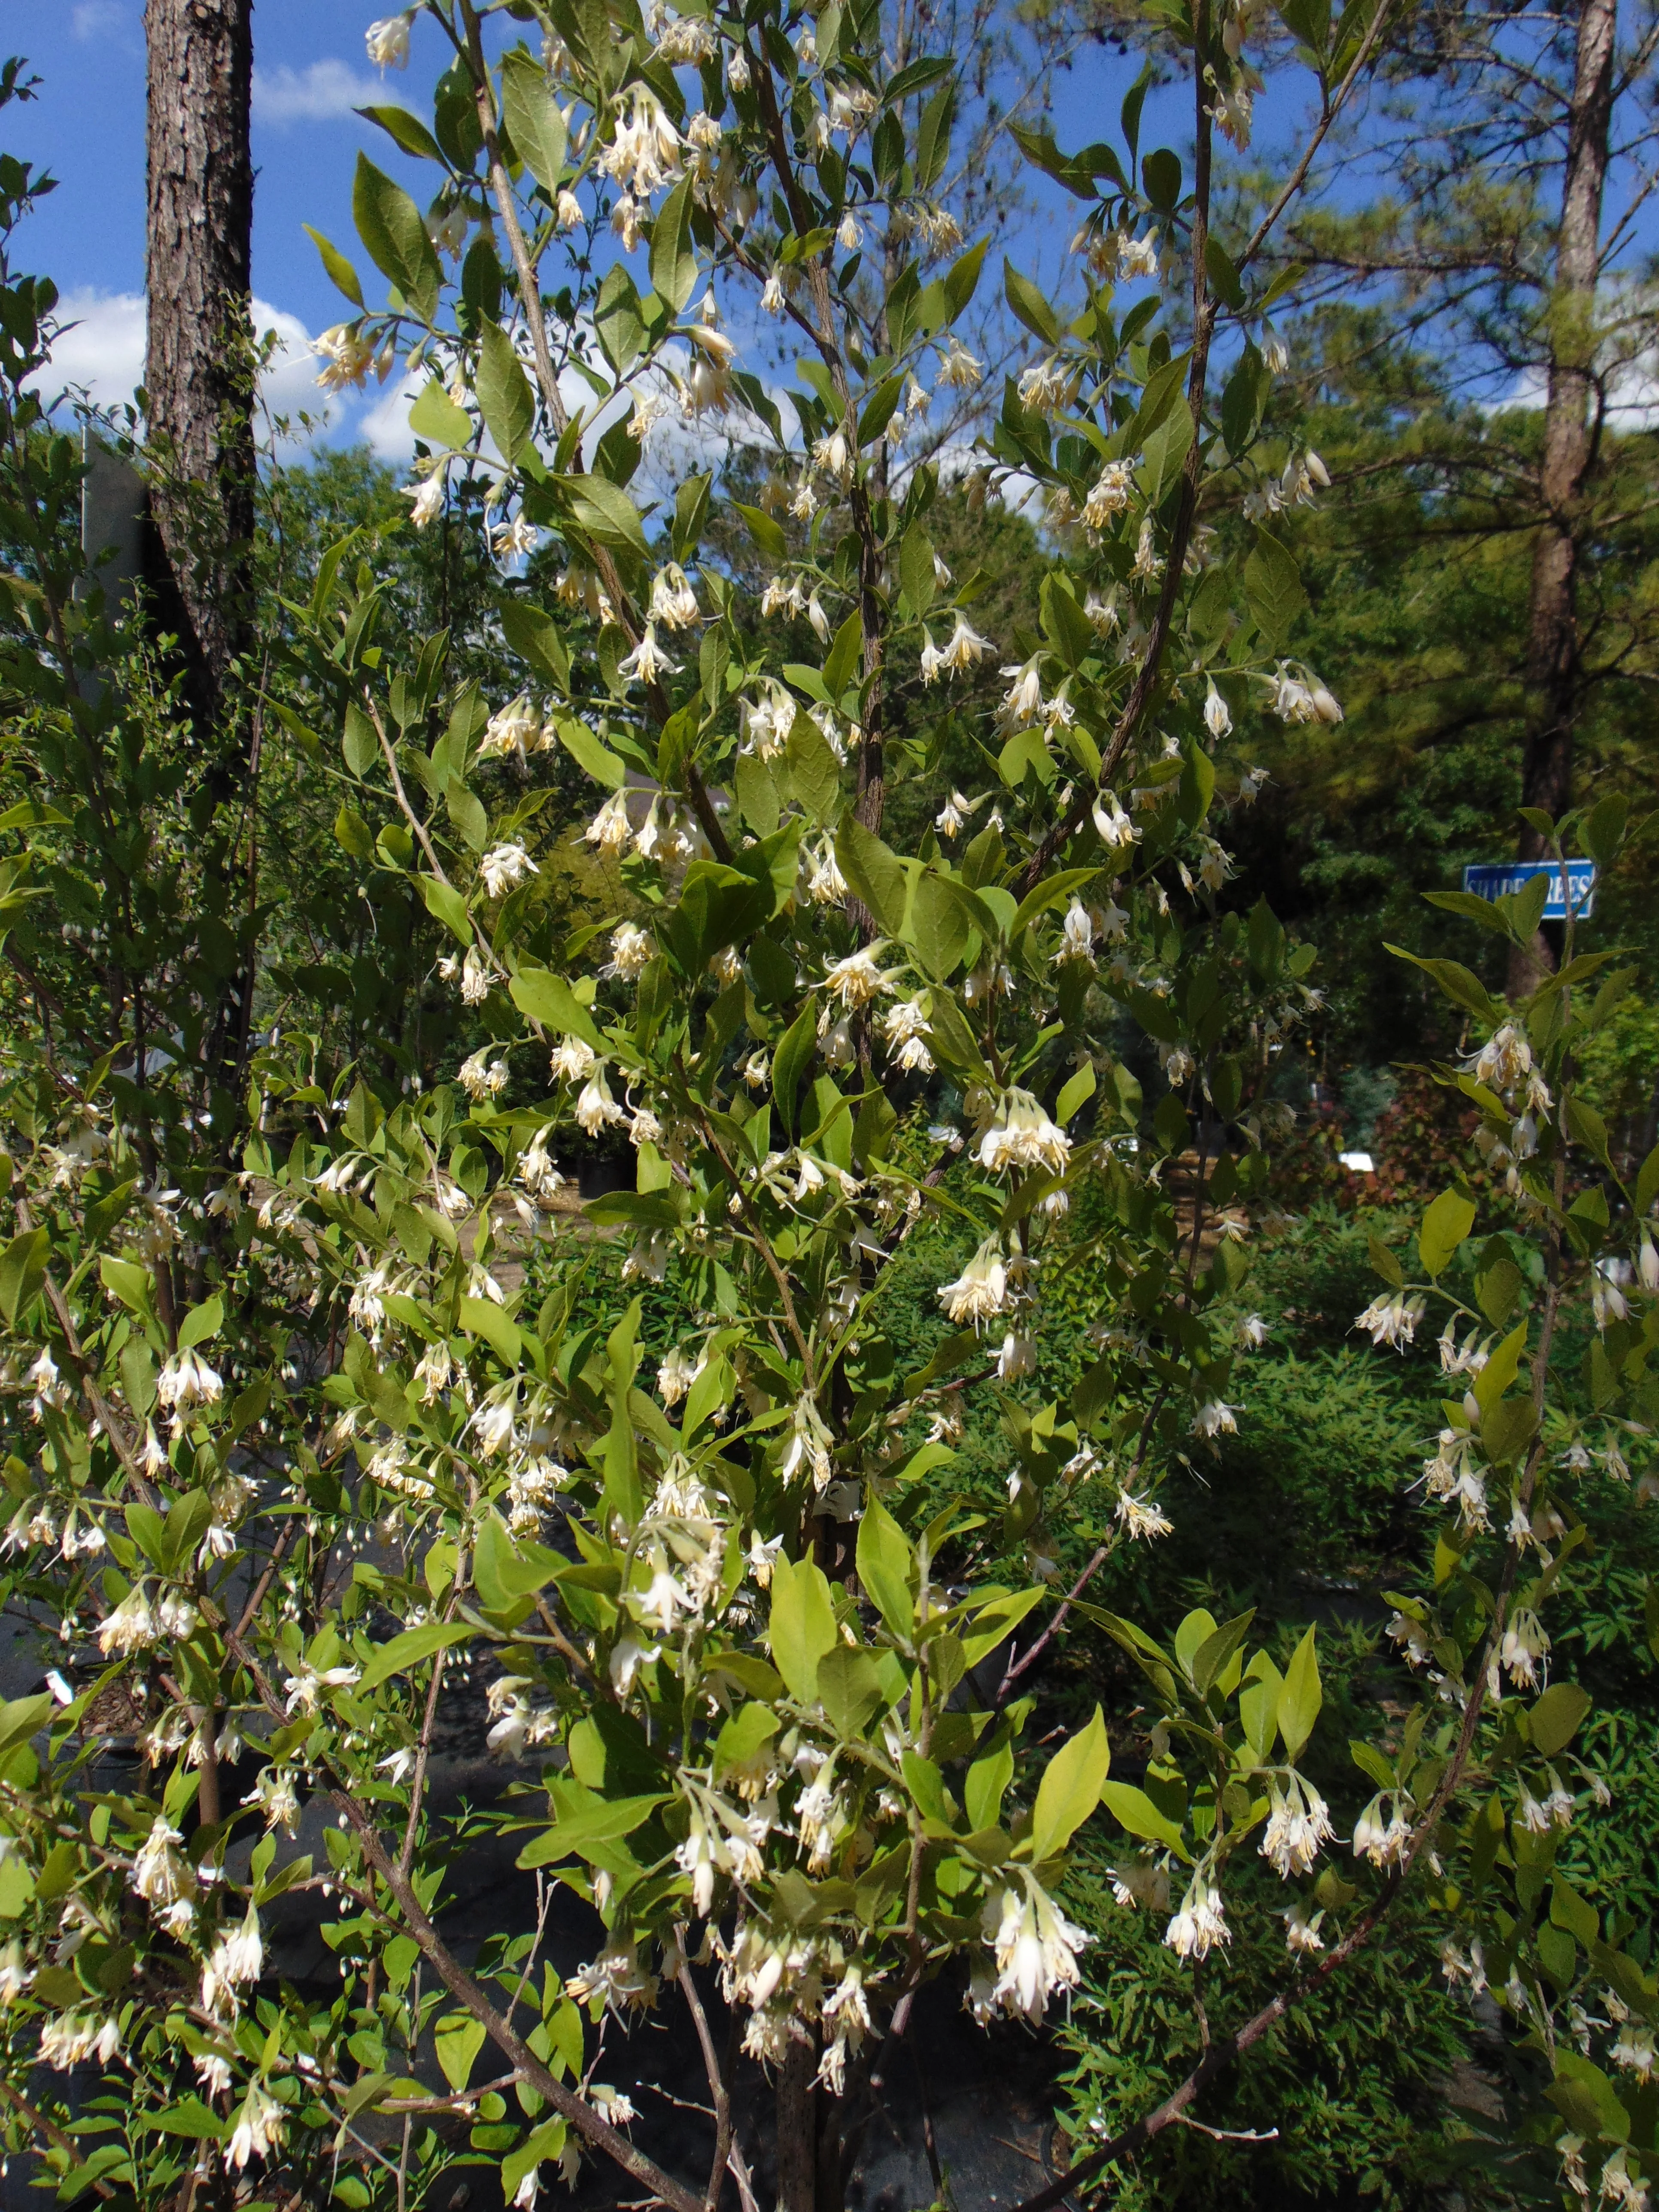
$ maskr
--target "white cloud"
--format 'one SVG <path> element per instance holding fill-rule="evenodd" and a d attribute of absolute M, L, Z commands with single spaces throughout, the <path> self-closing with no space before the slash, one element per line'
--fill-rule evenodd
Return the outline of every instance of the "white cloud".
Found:
<path fill-rule="evenodd" d="M 65 327 L 52 349 L 50 368 L 33 381 L 53 404 L 70 392 L 84 392 L 95 407 L 115 410 L 128 404 L 143 378 L 146 340 L 146 306 L 143 295 L 81 289 L 63 294 L 57 311 Z M 262 338 L 274 333 L 276 342 L 261 382 L 261 399 L 272 416 L 322 412 L 322 398 L 315 384 L 318 363 L 311 350 L 311 335 L 299 318 L 257 299 L 252 303 L 255 328 Z"/>
<path fill-rule="evenodd" d="M 1659 354 L 1648 353 L 1618 364 L 1608 375 L 1607 418 L 1609 428 L 1624 434 L 1647 433 L 1659 426 Z M 1547 375 L 1542 368 L 1532 368 L 1521 372 L 1511 388 L 1492 411 L 1522 410 L 1529 412 L 1543 410 L 1547 399 Z"/>
<path fill-rule="evenodd" d="M 404 463 L 412 457 L 415 441 L 407 424 L 410 405 L 427 380 L 427 371 L 389 383 L 354 426 L 355 434 L 367 442 L 377 459 L 392 464 Z"/>
<path fill-rule="evenodd" d="M 255 122 L 279 128 L 298 122 L 331 121 L 348 116 L 358 106 L 376 102 L 382 94 L 375 80 L 356 74 L 345 62 L 331 58 L 316 60 L 300 70 L 284 64 L 271 70 L 254 70 L 252 83 L 252 112 Z"/>
<path fill-rule="evenodd" d="M 52 349 L 49 370 L 35 380 L 36 386 L 54 401 L 66 389 L 86 392 L 94 405 L 110 409 L 128 404 L 143 376 L 146 330 L 145 302 L 143 295 L 76 289 L 61 295 L 56 314 L 65 327 Z"/>
<path fill-rule="evenodd" d="M 128 9 L 118 0 L 79 0 L 71 13 L 70 24 L 72 36 L 78 42 L 86 43 L 116 33 L 129 31 L 131 27 Z"/>

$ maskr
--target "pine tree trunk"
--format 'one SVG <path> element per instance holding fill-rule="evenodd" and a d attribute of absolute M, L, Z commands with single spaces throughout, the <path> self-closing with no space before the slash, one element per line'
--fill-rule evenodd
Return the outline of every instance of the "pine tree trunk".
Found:
<path fill-rule="evenodd" d="M 204 737 L 219 720 L 231 663 L 249 641 L 255 482 L 251 269 L 252 173 L 250 140 L 252 0 L 146 0 L 149 327 L 146 372 L 149 438 L 166 457 L 152 478 L 152 504 L 189 634 L 183 638 L 190 708 Z"/>
<path fill-rule="evenodd" d="M 1559 817 L 1572 804 L 1573 739 L 1582 689 L 1576 586 L 1585 531 L 1584 492 L 1595 458 L 1597 430 L 1592 420 L 1596 289 L 1600 273 L 1601 214 L 1608 161 L 1617 23 L 1617 0 L 1581 0 L 1549 330 L 1550 349 L 1540 484 L 1542 515 L 1532 560 L 1527 665 L 1528 706 L 1522 768 L 1522 803 Z M 1524 990 L 1554 960 L 1541 937 L 1530 959 L 1518 950 L 1511 954 L 1510 989 Z M 1521 859 L 1540 857 L 1545 841 L 1527 827 L 1519 841 Z"/>
<path fill-rule="evenodd" d="M 815 2212 L 817 2156 L 816 2096 L 813 2084 L 817 2054 L 806 2037 L 792 2037 L 779 2071 L 775 2097 L 777 2142 L 777 2212 Z"/>

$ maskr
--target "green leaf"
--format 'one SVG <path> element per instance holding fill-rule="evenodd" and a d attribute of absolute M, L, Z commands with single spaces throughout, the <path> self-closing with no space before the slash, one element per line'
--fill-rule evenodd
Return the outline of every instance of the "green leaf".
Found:
<path fill-rule="evenodd" d="M 428 1658 L 440 1650 L 466 1641 L 477 1632 L 465 1622 L 428 1622 L 405 1632 L 378 1648 L 363 1669 L 357 1688 L 362 1693 Z"/>
<path fill-rule="evenodd" d="M 1392 1765 L 1381 1753 L 1367 1743 L 1352 1739 L 1349 1746 L 1352 1761 L 1381 1789 L 1392 1790 L 1397 1786 L 1398 1778 Z"/>
<path fill-rule="evenodd" d="M 1476 1210 L 1474 1200 L 1455 1190 L 1448 1190 L 1431 1203 L 1425 1212 L 1419 1235 L 1419 1252 L 1425 1272 L 1432 1279 L 1438 1277 L 1473 1228 Z"/>
<path fill-rule="evenodd" d="M 465 898 L 453 886 L 422 874 L 417 880 L 422 899 L 429 913 L 448 928 L 454 938 L 465 947 L 471 948 L 474 940 Z"/>
<path fill-rule="evenodd" d="M 470 447 L 473 433 L 472 419 L 466 410 L 450 398 L 442 380 L 435 376 L 427 383 L 411 406 L 408 422 L 413 436 L 428 444 L 462 453 Z"/>
<path fill-rule="evenodd" d="M 928 975 L 938 982 L 945 982 L 961 962 L 971 931 L 968 915 L 949 884 L 930 869 L 917 877 L 910 915 L 909 939 Z"/>
<path fill-rule="evenodd" d="M 458 1318 L 462 1329 L 489 1344 L 508 1370 L 516 1370 L 524 1353 L 520 1331 L 498 1304 L 487 1298 L 464 1297 L 460 1302 Z"/>
<path fill-rule="evenodd" d="M 594 313 L 594 327 L 606 358 L 619 374 L 624 373 L 639 354 L 644 343 L 645 327 L 638 292 L 626 270 L 617 263 L 608 271 L 601 285 Z"/>
<path fill-rule="evenodd" d="M 870 1497 L 859 1526 L 856 1556 L 859 1581 L 895 1639 L 908 1646 L 913 1632 L 914 1603 L 910 1584 L 915 1564 L 912 1547 L 898 1523 L 877 1498 Z"/>
<path fill-rule="evenodd" d="M 465 2089 L 477 2057 L 487 2038 L 484 2025 L 468 2013 L 459 2012 L 449 2014 L 434 2024 L 434 2050 L 441 2069 L 452 2090 L 459 2094 Z"/>
<path fill-rule="evenodd" d="M 830 744 L 809 715 L 797 712 L 786 742 L 785 753 L 793 791 L 817 825 L 827 825 L 836 816 L 841 802 L 841 767 Z"/>
<path fill-rule="evenodd" d="M 1296 557 L 1285 547 L 1264 530 L 1258 529 L 1255 546 L 1245 565 L 1243 581 L 1248 605 L 1269 651 L 1282 649 L 1296 617 L 1306 601 Z"/>
<path fill-rule="evenodd" d="M 549 1548 L 527 1539 L 514 1539 L 495 1511 L 487 1512 L 480 1526 L 474 1554 L 473 1571 L 475 1584 L 488 1612 L 507 1613 L 517 1600 L 536 1594 L 557 1575 L 565 1562 Z"/>
<path fill-rule="evenodd" d="M 1094 1094 L 1097 1087 L 1096 1071 L 1091 1060 L 1077 1070 L 1062 1087 L 1056 1102 L 1055 1113 L 1058 1122 L 1063 1127 Z"/>
<path fill-rule="evenodd" d="M 359 152 L 354 181 L 353 213 L 357 232 L 374 264 L 420 315 L 430 321 L 435 314 L 441 283 L 441 270 L 420 211 L 413 199 Z"/>
<path fill-rule="evenodd" d="M 1544 1758 L 1553 1758 L 1565 1749 L 1590 1711 L 1593 1703 L 1588 1693 L 1576 1682 L 1556 1682 L 1545 1691 L 1529 1711 L 1528 1723 L 1533 1746 Z"/>
<path fill-rule="evenodd" d="M 933 601 L 938 588 L 935 550 L 919 522 L 907 530 L 900 547 L 900 577 L 903 594 L 914 615 L 925 616 Z"/>
<path fill-rule="evenodd" d="M 0 1754 L 5 1753 L 46 1727 L 57 1703 L 50 1692 L 44 1692 L 22 1698 L 0 1703 Z"/>
<path fill-rule="evenodd" d="M 777 1717 L 765 1705 L 749 1700 L 725 1721 L 717 1737 L 714 1750 L 715 1781 L 723 1782 L 732 1771 L 750 1766 L 758 1759 L 765 1747 L 776 1737 L 780 1725 Z"/>
<path fill-rule="evenodd" d="M 398 105 L 368 105 L 358 108 L 354 112 L 374 123 L 389 136 L 400 150 L 417 159 L 430 159 L 447 167 L 442 150 L 430 131 L 413 112 Z"/>
<path fill-rule="evenodd" d="M 809 997 L 775 1051 L 772 1073 L 773 1095 L 786 1130 L 793 1138 L 795 1130 L 797 1101 L 800 1083 L 812 1060 L 817 1048 L 817 1009 Z"/>
<path fill-rule="evenodd" d="M 862 619 L 855 609 L 840 625 L 823 664 L 823 678 L 827 694 L 833 700 L 838 700 L 855 678 L 863 647 Z"/>
<path fill-rule="evenodd" d="M 1150 511 L 1160 506 L 1168 489 L 1176 483 L 1193 441 L 1194 426 L 1189 409 L 1185 404 L 1173 408 L 1146 439 L 1136 480 Z M 1252 612 L 1257 611 L 1255 600 L 1251 600 Z"/>
<path fill-rule="evenodd" d="M 346 767 L 352 775 L 361 780 L 380 756 L 379 738 L 373 722 L 355 700 L 346 706 L 342 734 L 342 750 Z"/>
<path fill-rule="evenodd" d="M 510 466 L 516 466 L 532 435 L 536 410 L 533 392 L 513 342 L 496 323 L 486 320 L 482 327 L 480 357 L 477 374 L 477 394 L 484 421 L 499 452 Z"/>
<path fill-rule="evenodd" d="M 838 1636 L 828 1579 L 811 1559 L 794 1562 L 781 1557 L 774 1565 L 769 1641 L 772 1659 L 792 1696 L 805 1705 L 817 1702 L 818 1662 L 837 1644 Z"/>
<path fill-rule="evenodd" d="M 1098 1805 L 1109 1766 L 1109 1744 L 1100 1708 L 1097 1705 L 1089 1724 L 1072 1737 L 1050 1759 L 1042 1775 L 1033 1811 L 1030 1844 L 1032 1859 L 1040 1863 L 1063 1850 L 1076 1830 Z"/>
<path fill-rule="evenodd" d="M 775 519 L 762 509 L 733 501 L 734 510 L 743 520 L 757 550 L 769 561 L 780 563 L 787 557 L 787 542 L 785 533 Z"/>
<path fill-rule="evenodd" d="M 1017 319 L 1046 343 L 1054 346 L 1060 341 L 1060 325 L 1054 310 L 1037 286 L 1015 269 L 1010 260 L 1004 258 L 1005 296 Z"/>
<path fill-rule="evenodd" d="M 567 135 L 563 117 L 542 66 L 524 48 L 516 46 L 502 57 L 501 78 L 504 115 L 514 147 L 535 179 L 552 198 L 556 195 L 566 161 Z"/>
<path fill-rule="evenodd" d="M 1206 1636 L 1190 1656 L 1189 1671 L 1194 1687 L 1204 1696 L 1218 1683 L 1224 1694 L 1230 1694 L 1237 1685 L 1243 1666 L 1231 1664 L 1255 1618 L 1254 1607 L 1233 1618 Z"/>
<path fill-rule="evenodd" d="M 1620 793 L 1610 793 L 1597 802 L 1582 825 L 1579 835 L 1582 846 L 1600 869 L 1613 866 L 1624 842 L 1629 815 L 1629 801 Z"/>
<path fill-rule="evenodd" d="M 1171 1850 L 1185 1859 L 1188 1855 L 1182 1844 L 1180 1826 L 1161 1812 L 1143 1790 L 1131 1784 L 1105 1781 L 1099 1790 L 1100 1801 L 1129 1833 Z"/>
<path fill-rule="evenodd" d="M 970 247 L 959 258 L 941 281 L 951 322 L 957 320 L 970 303 L 976 288 L 990 241 L 988 237 Z"/>
<path fill-rule="evenodd" d="M 1372 1233 L 1368 1238 L 1368 1257 L 1372 1271 L 1395 1290 L 1404 1288 L 1404 1274 L 1398 1260 L 1391 1249 Z"/>
<path fill-rule="evenodd" d="M 579 1001 L 567 980 L 544 969 L 526 966 L 514 977 L 510 987 L 512 998 L 522 1012 L 547 1028 L 580 1038 L 596 1050 L 604 1051 L 603 1041 L 587 1009 Z"/>
<path fill-rule="evenodd" d="M 884 1699 L 876 1656 L 867 1649 L 854 1649 L 839 1642 L 817 1662 L 816 1692 L 833 1727 L 843 1741 L 851 1741 L 860 1737 Z"/>
<path fill-rule="evenodd" d="M 849 811 L 844 817 L 836 839 L 836 859 L 845 881 L 868 908 L 885 936 L 897 937 L 902 927 L 905 905 L 905 878 L 903 869 L 893 851 Z"/>
<path fill-rule="evenodd" d="M 688 172 L 662 205 L 652 228 L 649 263 L 653 289 L 670 302 L 676 314 L 684 310 L 698 280 L 698 264 L 691 233 L 692 174 Z"/>
<path fill-rule="evenodd" d="M 1287 1668 L 1279 1700 L 1278 1719 L 1287 1757 L 1294 1762 L 1310 1736 L 1323 1702 L 1316 1656 L 1315 1628 L 1310 1626 L 1297 1646 Z"/>
<path fill-rule="evenodd" d="M 948 82 L 935 94 L 924 108 L 917 131 L 914 163 L 918 191 L 925 192 L 937 182 L 949 157 L 951 119 L 955 101 L 955 83 Z"/>
<path fill-rule="evenodd" d="M 1014 1772 L 1012 1744 L 1006 1739 L 972 1764 L 964 1778 L 963 1792 L 964 1805 L 971 1829 L 977 1833 L 994 1826 L 1000 1816 L 1002 1799 Z"/>
<path fill-rule="evenodd" d="M 161 2132 L 200 2141 L 222 2141 L 230 2123 L 215 2114 L 204 2100 L 192 2094 L 161 2111 L 143 2123 Z"/>
<path fill-rule="evenodd" d="M 945 1799 L 942 1776 L 937 1765 L 913 1749 L 905 1749 L 901 1759 L 902 1773 L 911 1795 L 925 1818 L 948 1830 L 950 1824 L 949 1808 Z"/>
<path fill-rule="evenodd" d="M 1474 975 L 1460 963 L 1421 957 L 1400 946 L 1384 941 L 1387 951 L 1419 967 L 1431 976 L 1445 995 L 1454 1002 L 1474 1012 L 1496 1028 L 1504 1018 L 1504 1010 L 1495 1003 Z"/>
<path fill-rule="evenodd" d="M 327 275 L 345 297 L 362 312 L 365 304 L 359 279 L 352 264 L 322 233 L 306 224 L 304 228 L 317 247 Z"/>
<path fill-rule="evenodd" d="M 223 1310 L 222 1300 L 216 1296 L 190 1310 L 178 1329 L 178 1346 L 181 1351 L 190 1349 L 216 1336 L 223 1324 Z"/>
<path fill-rule="evenodd" d="M 593 779 L 614 790 L 622 790 L 627 778 L 624 761 L 610 750 L 586 725 L 573 715 L 560 714 L 555 723 L 562 744 L 574 761 Z"/>
<path fill-rule="evenodd" d="M 1246 343 L 1224 389 L 1221 404 L 1221 430 L 1230 457 L 1240 458 L 1253 443 L 1271 384 L 1261 355 L 1253 342 Z"/>
<path fill-rule="evenodd" d="M 525 2178 L 538 2165 L 556 2163 L 564 2149 L 568 2130 L 566 2120 L 556 2116 L 534 2130 L 522 2145 L 502 2160 L 501 2168 L 501 2191 L 503 2203 L 512 2203 Z"/>
<path fill-rule="evenodd" d="M 16 1328 L 21 1316 L 26 1313 L 43 1285 L 50 1254 L 50 1233 L 43 1225 L 13 1237 L 0 1257 L 0 1309 L 9 1327 Z"/>
<path fill-rule="evenodd" d="M 627 492 L 602 476 L 588 475 L 553 480 L 568 503 L 574 524 L 597 544 L 627 547 L 643 556 L 647 550 L 640 513 Z"/>
<path fill-rule="evenodd" d="M 1566 1124 L 1571 1138 L 1603 1165 L 1611 1169 L 1607 1125 L 1601 1115 L 1591 1105 L 1570 1093 L 1564 1101 Z"/>
<path fill-rule="evenodd" d="M 564 643 L 552 618 L 532 603 L 514 595 L 502 599 L 497 611 L 508 646 L 544 677 L 561 689 L 568 686 L 571 665 Z M 595 738 L 594 744 L 607 761 L 615 760 Z M 617 763 L 616 785 L 623 781 L 621 763 Z M 613 781 L 608 775 L 599 780 Z"/>

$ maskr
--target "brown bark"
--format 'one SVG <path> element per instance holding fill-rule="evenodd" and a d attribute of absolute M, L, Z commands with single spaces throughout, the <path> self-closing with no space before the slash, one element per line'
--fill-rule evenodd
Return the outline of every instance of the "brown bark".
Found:
<path fill-rule="evenodd" d="M 792 2036 L 779 2071 L 775 2095 L 778 2212 L 815 2212 L 817 2159 L 816 2096 L 813 2084 L 816 2055 L 811 2042 L 803 2034 Z"/>
<path fill-rule="evenodd" d="M 219 720 L 232 662 L 250 640 L 250 560 L 254 524 L 255 459 L 252 420 L 252 334 L 250 307 L 252 173 L 250 139 L 252 0 L 146 0 L 149 325 L 146 374 L 149 432 L 160 457 L 151 500 L 184 617 L 189 704 L 203 733 Z"/>
<path fill-rule="evenodd" d="M 1602 208 L 1609 155 L 1617 21 L 1616 0 L 1581 0 L 1549 329 L 1549 359 L 1540 483 L 1541 517 L 1532 562 L 1527 665 L 1528 706 L 1522 766 L 1522 804 L 1559 817 L 1571 805 L 1573 738 L 1582 689 L 1576 586 L 1585 534 L 1585 492 L 1596 449 L 1592 418 L 1596 289 L 1600 268 Z M 1540 936 L 1529 956 L 1517 949 L 1510 957 L 1510 992 L 1529 989 L 1540 968 L 1553 968 L 1553 957 Z M 1547 848 L 1539 832 L 1524 826 L 1518 848 L 1521 859 L 1540 858 Z"/>

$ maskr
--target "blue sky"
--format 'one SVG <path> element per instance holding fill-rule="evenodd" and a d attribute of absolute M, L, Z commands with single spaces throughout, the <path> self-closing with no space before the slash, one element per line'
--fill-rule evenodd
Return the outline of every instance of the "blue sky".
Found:
<path fill-rule="evenodd" d="M 80 327 L 60 348 L 57 366 L 107 404 L 125 398 L 141 374 L 143 325 L 144 66 L 141 0 L 6 0 L 4 49 L 24 53 L 42 81 L 36 102 L 8 111 L 3 143 L 59 178 L 20 245 L 24 264 L 51 274 Z M 434 27 L 417 21 L 411 68 L 381 77 L 366 61 L 362 33 L 370 15 L 386 9 L 331 0 L 259 0 L 255 10 L 255 293 L 267 319 L 283 334 L 288 349 L 271 389 L 275 405 L 318 407 L 307 341 L 346 312 L 302 229 L 307 222 L 325 232 L 360 263 L 349 215 L 350 179 L 359 146 L 416 189 L 420 170 L 352 109 L 375 100 L 422 108 L 445 55 Z M 1063 144 L 1115 134 L 1118 105 L 1137 72 L 1134 61 L 1095 50 L 1057 88 L 1055 127 Z M 400 401 L 394 390 L 336 404 L 334 434 L 367 434 L 388 454 L 407 450 Z M 1027 270 L 1054 263 L 1075 220 L 1077 204 L 1038 179 L 1046 204 L 1014 252 Z M 1274 82 L 1260 118 L 1269 127 L 1293 121 L 1305 89 L 1291 71 Z M 1154 143 L 1160 106 L 1166 135 L 1184 142 L 1186 95 L 1153 97 L 1142 141 Z"/>

